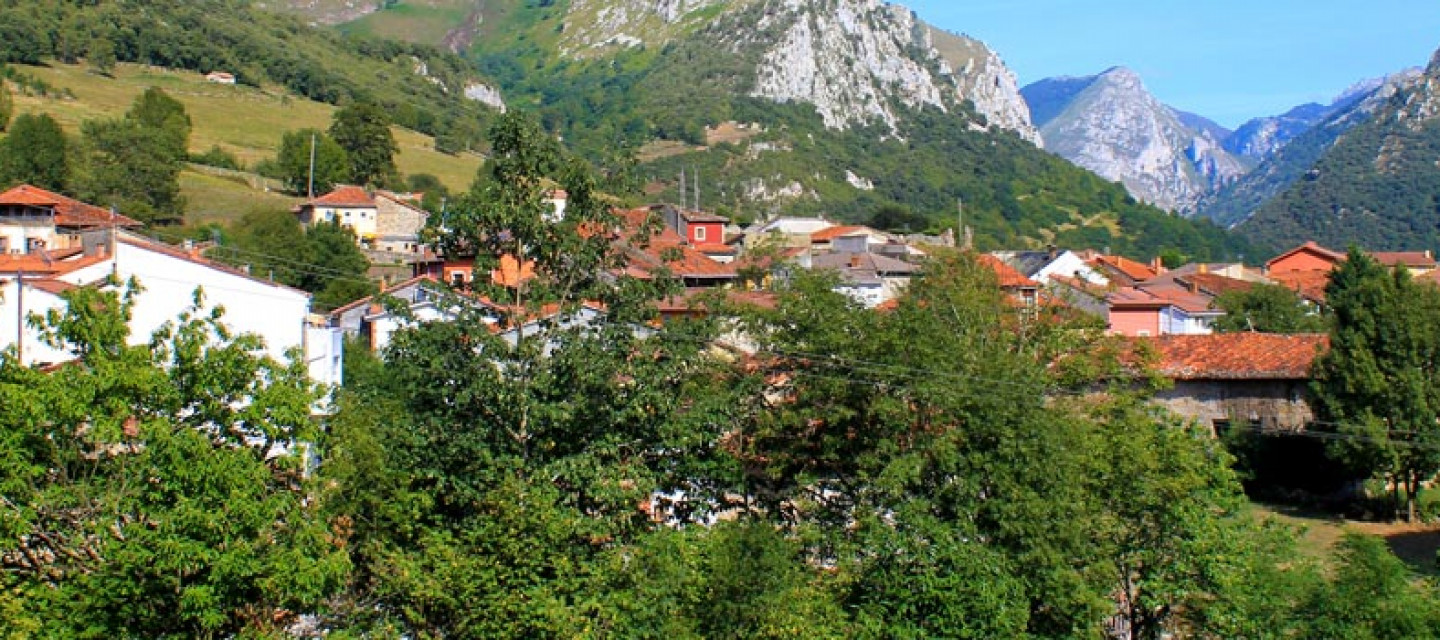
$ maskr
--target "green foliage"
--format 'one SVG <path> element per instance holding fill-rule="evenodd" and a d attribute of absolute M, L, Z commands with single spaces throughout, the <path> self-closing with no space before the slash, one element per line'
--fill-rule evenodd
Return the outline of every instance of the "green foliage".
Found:
<path fill-rule="evenodd" d="M 6 138 L 0 141 L 0 184 L 9 185 L 25 183 L 49 190 L 64 191 L 69 181 L 69 160 L 68 143 L 58 123 L 48 114 L 33 115 L 26 113 L 15 119 Z"/>
<path fill-rule="evenodd" d="M 212 167 L 234 170 L 239 170 L 243 168 L 237 157 L 233 154 L 223 149 L 218 145 L 214 145 L 204 153 L 188 155 L 188 161 L 194 163 Z"/>
<path fill-rule="evenodd" d="M 1440 214 L 1433 196 L 1440 191 L 1440 169 L 1432 160 L 1440 150 L 1440 124 L 1386 115 L 1404 103 L 1404 93 L 1372 119 L 1350 129 L 1330 147 L 1312 155 L 1292 184 L 1262 205 L 1238 228 L 1271 249 L 1280 250 L 1311 240 L 1330 246 L 1346 246 L 1352 243 L 1375 250 L 1440 249 Z"/>
<path fill-rule="evenodd" d="M 1370 639 L 1393 638 L 1435 638 L 1440 627 L 1440 599 L 1431 587 L 1415 584 L 1413 576 L 1405 565 L 1391 554 L 1380 538 L 1350 532 L 1336 547 L 1341 566 L 1325 589 L 1317 591 L 1303 610 L 1307 623 L 1303 636 L 1315 637 Z"/>
<path fill-rule="evenodd" d="M 311 187 L 311 146 L 314 142 L 314 171 L 313 194 L 320 195 L 328 192 L 336 185 L 346 182 L 350 178 L 351 166 L 347 151 L 327 134 L 314 129 L 304 129 L 284 133 L 276 159 L 278 175 L 284 182 L 287 189 L 295 194 L 309 194 Z"/>
<path fill-rule="evenodd" d="M 305 229 L 293 213 L 281 210 L 257 210 L 246 214 L 227 233 L 227 242 L 213 251 L 213 256 L 237 266 L 246 266 L 255 274 L 273 278 L 277 281 L 315 294 L 312 303 L 319 308 L 333 308 L 370 295 L 376 288 L 367 276 L 369 262 L 356 245 L 353 231 L 336 223 L 321 223 Z"/>
<path fill-rule="evenodd" d="M 1248 290 L 1224 292 L 1215 299 L 1214 305 L 1227 313 L 1215 321 L 1214 329 L 1220 333 L 1243 332 L 1278 333 L 1284 334 L 1324 332 L 1327 328 L 1326 319 L 1293 291 L 1283 286 L 1265 283 L 1256 283 Z"/>
<path fill-rule="evenodd" d="M 0 61 L 36 65 L 51 57 L 73 63 L 85 48 L 109 43 L 116 61 L 209 73 L 218 70 L 234 73 L 240 83 L 255 86 L 270 82 L 313 100 L 339 106 L 366 99 L 380 102 L 397 124 L 433 136 L 448 135 L 464 147 L 475 144 L 481 136 L 471 123 L 488 121 L 493 111 L 463 97 L 465 85 L 475 80 L 473 68 L 462 57 L 428 46 L 343 35 L 330 30 L 314 29 L 296 17 L 268 11 L 246 0 L 105 0 L 98 2 L 41 1 L 0 3 Z M 97 66 L 95 52 L 86 52 L 92 66 Z M 417 64 L 423 63 L 427 75 L 416 74 Z"/>
<path fill-rule="evenodd" d="M 104 206 L 112 206 L 141 221 L 161 225 L 182 223 L 185 203 L 180 194 L 178 178 L 186 160 L 191 124 L 182 104 L 154 86 L 138 96 L 123 119 L 86 121 L 82 126 L 85 150 L 75 189 L 82 200 Z"/>
<path fill-rule="evenodd" d="M 0 131 L 8 131 L 14 111 L 14 101 L 13 96 L 7 82 L 0 78 Z"/>
<path fill-rule="evenodd" d="M 86 50 L 87 61 L 94 71 L 107 76 L 111 74 L 117 61 L 114 44 L 107 37 L 98 37 L 91 41 Z"/>
<path fill-rule="evenodd" d="M 343 108 L 334 113 L 331 127 L 328 132 L 331 139 L 344 150 L 349 161 L 349 170 L 346 175 L 347 181 L 359 185 L 383 185 L 396 181 L 399 175 L 393 159 L 399 150 L 390 128 L 391 122 L 390 115 L 375 103 L 359 102 Z"/>
<path fill-rule="evenodd" d="M 1325 294 L 1333 315 L 1330 349 L 1317 360 L 1312 384 L 1323 419 L 1336 424 L 1335 430 L 1346 437 L 1331 444 L 1335 457 L 1356 471 L 1392 482 L 1397 511 L 1403 498 L 1406 517 L 1413 521 L 1416 516 L 1415 498 L 1419 487 L 1440 472 L 1440 386 L 1433 364 L 1440 355 L 1440 289 L 1415 282 L 1404 269 L 1388 270 L 1353 246 L 1346 260 L 1335 268 Z"/>
<path fill-rule="evenodd" d="M 0 520 L 0 549 L 20 562 L 7 565 L 5 595 L 25 604 L 20 624 L 45 637 L 205 637 L 274 634 L 300 612 L 316 610 L 347 578 L 350 560 L 307 506 L 298 448 L 277 454 L 277 445 L 293 446 L 314 435 L 308 410 L 318 396 L 301 362 L 284 366 L 269 359 L 255 337 L 229 335 L 217 310 L 206 310 L 198 293 L 196 307 L 145 344 L 128 347 L 126 325 L 137 292 L 133 283 L 125 294 L 86 287 L 67 293 L 67 311 L 49 313 L 42 325 L 47 343 L 78 355 L 61 376 L 24 368 L 8 356 L 0 360 L 0 396 L 8 409 L 0 419 L 0 437 L 8 444 L 0 477 L 8 506 Z"/>

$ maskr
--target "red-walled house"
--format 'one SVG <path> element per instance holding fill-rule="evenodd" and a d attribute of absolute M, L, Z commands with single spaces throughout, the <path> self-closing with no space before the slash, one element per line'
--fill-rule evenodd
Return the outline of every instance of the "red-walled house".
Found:
<path fill-rule="evenodd" d="M 1312 241 L 1283 253 L 1267 262 L 1265 266 L 1266 274 L 1271 276 L 1284 273 L 1318 271 L 1327 272 L 1340 262 L 1344 261 L 1345 257 L 1344 253 L 1325 248 Z"/>

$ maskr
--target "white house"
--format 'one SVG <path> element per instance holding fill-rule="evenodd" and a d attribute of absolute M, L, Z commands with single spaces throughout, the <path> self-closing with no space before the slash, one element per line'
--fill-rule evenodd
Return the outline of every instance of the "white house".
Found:
<path fill-rule="evenodd" d="M 1045 251 L 999 251 L 991 253 L 1027 277 L 1044 285 L 1048 285 L 1052 276 L 1063 276 L 1069 278 L 1077 278 L 1093 284 L 1101 285 L 1108 284 L 1108 279 L 1073 251 L 1052 249 Z"/>
<path fill-rule="evenodd" d="M 222 308 L 222 322 L 234 332 L 254 334 L 263 339 L 269 355 L 284 362 L 293 352 L 302 357 L 316 382 L 339 385 L 342 376 L 339 331 L 315 324 L 309 316 L 311 295 L 202 258 L 197 251 L 174 247 L 122 230 L 111 229 L 112 240 L 91 255 L 75 255 L 46 261 L 35 255 L 0 257 L 0 293 L 0 348 L 17 347 L 25 364 L 59 363 L 71 359 L 71 355 L 42 346 L 37 332 L 27 326 L 26 318 L 66 304 L 59 295 L 69 288 L 103 285 L 111 275 L 126 283 L 133 278 L 142 287 L 132 310 L 129 341 L 133 344 L 147 343 L 153 333 L 192 307 L 197 289 L 203 294 L 204 309 Z M 33 270 L 38 261 L 47 268 L 41 274 Z"/>
<path fill-rule="evenodd" d="M 353 230 L 359 243 L 368 246 L 375 241 L 377 233 L 378 208 L 374 197 L 364 189 L 357 186 L 341 185 L 325 195 L 313 199 L 299 205 L 294 209 L 301 223 L 308 227 L 321 223 L 338 223 Z"/>

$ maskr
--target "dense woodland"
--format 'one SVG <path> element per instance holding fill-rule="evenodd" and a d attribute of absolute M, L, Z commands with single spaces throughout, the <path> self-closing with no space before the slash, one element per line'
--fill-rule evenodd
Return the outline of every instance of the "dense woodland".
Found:
<path fill-rule="evenodd" d="M 267 361 L 252 339 L 219 329 L 224 316 L 203 306 L 145 345 L 125 346 L 126 286 L 75 289 L 67 312 L 43 319 L 50 341 L 73 348 L 77 361 L 46 373 L 0 358 L 0 480 L 6 508 L 0 511 L 0 624 L 8 635 L 50 637 L 542 637 L 1081 637 L 1426 638 L 1440 631 L 1440 593 L 1394 557 L 1379 539 L 1352 534 L 1324 561 L 1298 551 L 1295 530 L 1252 515 L 1223 442 L 1146 404 L 1157 382 L 1115 342 L 1062 318 L 1024 314 L 1004 301 L 991 273 L 965 254 L 938 255 L 890 313 L 863 309 L 822 276 L 796 275 L 779 286 L 776 308 L 735 307 L 716 297 L 703 318 L 655 326 L 652 302 L 676 283 L 605 276 L 620 259 L 603 233 L 616 223 L 587 164 L 568 157 L 533 123 L 507 116 L 493 134 L 494 158 L 435 239 L 534 259 L 537 278 L 521 288 L 477 291 L 509 306 L 501 327 L 598 300 L 607 312 L 595 325 L 542 322 L 512 343 L 481 315 L 406 329 L 383 354 L 347 349 L 346 386 L 335 391 L 331 415 L 312 420 L 310 409 L 321 393 L 294 367 Z M 1332 292 L 1334 337 L 1351 355 L 1378 348 L 1373 322 L 1347 320 L 1365 296 L 1419 302 L 1384 314 L 1440 309 L 1440 294 L 1420 296 L 1360 259 Z M 572 196 L 564 222 L 547 224 L 544 177 L 558 182 Z M 750 356 L 714 345 L 739 330 L 756 340 Z M 1337 355 L 1334 371 L 1360 371 Z M 1435 426 L 1413 413 L 1410 428 Z"/>

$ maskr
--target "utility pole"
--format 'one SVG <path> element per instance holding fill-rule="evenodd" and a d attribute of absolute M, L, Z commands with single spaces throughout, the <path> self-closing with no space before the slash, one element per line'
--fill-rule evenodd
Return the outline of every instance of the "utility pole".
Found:
<path fill-rule="evenodd" d="M 310 148 L 309 161 L 308 183 L 307 190 L 307 199 L 314 200 L 314 179 L 316 148 L 316 133 L 312 131 Z"/>
<path fill-rule="evenodd" d="M 700 181 L 700 173 L 697 167 L 694 170 L 694 183 L 693 187 L 694 191 L 694 211 L 700 211 L 701 203 L 700 192 L 701 194 Z"/>
<path fill-rule="evenodd" d="M 23 367 L 24 361 L 24 284 L 25 273 L 22 268 L 17 275 L 17 298 L 16 329 L 17 333 L 16 340 L 16 356 L 17 360 Z"/>

